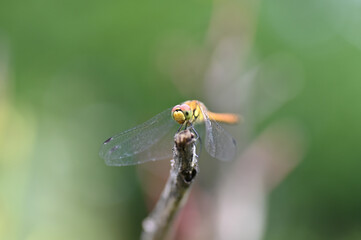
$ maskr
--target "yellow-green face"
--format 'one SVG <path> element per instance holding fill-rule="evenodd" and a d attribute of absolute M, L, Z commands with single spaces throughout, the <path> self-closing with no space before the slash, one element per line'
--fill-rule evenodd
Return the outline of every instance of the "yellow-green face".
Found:
<path fill-rule="evenodd" d="M 177 105 L 174 107 L 173 108 L 171 114 L 174 120 L 180 124 L 184 124 L 186 122 L 191 120 L 192 116 L 192 110 L 190 106 L 186 104 L 180 104 L 182 105 Z"/>

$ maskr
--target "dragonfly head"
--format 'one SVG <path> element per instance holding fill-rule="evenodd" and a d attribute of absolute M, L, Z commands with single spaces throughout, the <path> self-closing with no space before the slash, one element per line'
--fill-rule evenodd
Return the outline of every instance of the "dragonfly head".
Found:
<path fill-rule="evenodd" d="M 174 107 L 173 108 L 171 113 L 174 120 L 180 124 L 182 124 L 185 122 L 190 120 L 192 116 L 192 111 L 190 106 L 186 104 L 181 104 L 183 105 L 177 105 Z"/>

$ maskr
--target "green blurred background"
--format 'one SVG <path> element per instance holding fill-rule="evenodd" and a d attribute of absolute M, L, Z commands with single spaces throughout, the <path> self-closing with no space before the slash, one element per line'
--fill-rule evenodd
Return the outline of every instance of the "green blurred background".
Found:
<path fill-rule="evenodd" d="M 212 110 L 240 112 L 246 119 L 245 124 L 232 131 L 240 144 L 240 154 L 270 124 L 284 118 L 292 119 L 301 125 L 307 140 L 305 154 L 301 162 L 273 190 L 268 197 L 262 239 L 361 239 L 361 147 L 361 129 L 359 125 L 361 117 L 361 0 L 335 0 L 217 1 L 127 1 L 37 0 L 26 2 L 3 0 L 0 5 L 0 239 L 137 239 L 141 230 L 141 221 L 147 215 L 146 196 L 137 167 L 109 168 L 97 155 L 103 141 L 111 135 L 143 122 L 163 110 L 188 99 L 200 99 Z M 200 173 L 207 176 L 206 167 Z M 156 168 L 158 163 L 148 163 Z"/>

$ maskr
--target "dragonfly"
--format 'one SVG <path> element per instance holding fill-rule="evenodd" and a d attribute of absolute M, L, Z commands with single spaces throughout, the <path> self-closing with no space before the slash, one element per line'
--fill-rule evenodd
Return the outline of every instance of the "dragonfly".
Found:
<path fill-rule="evenodd" d="M 125 166 L 139 164 L 151 161 L 171 159 L 173 154 L 172 152 L 173 136 L 177 131 L 179 132 L 182 128 L 192 130 L 197 136 L 199 135 L 193 127 L 204 124 L 205 128 L 205 137 L 204 146 L 207 152 L 214 158 L 224 161 L 232 160 L 236 154 L 237 148 L 235 139 L 223 128 L 218 123 L 237 124 L 240 118 L 237 114 L 227 113 L 216 113 L 209 111 L 203 103 L 197 100 L 189 100 L 162 112 L 145 122 L 131 129 L 127 130 L 107 139 L 102 146 L 99 154 L 105 161 L 108 166 Z"/>

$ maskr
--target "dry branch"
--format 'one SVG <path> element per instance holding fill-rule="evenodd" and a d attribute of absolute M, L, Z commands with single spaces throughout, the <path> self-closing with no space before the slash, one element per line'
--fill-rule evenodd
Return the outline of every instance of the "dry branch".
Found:
<path fill-rule="evenodd" d="M 167 233 L 170 228 L 174 218 L 179 209 L 181 208 L 186 199 L 190 189 L 190 187 L 198 172 L 198 165 L 196 151 L 196 139 L 194 133 L 188 130 L 184 130 L 176 134 L 174 138 L 175 143 L 173 149 L 173 159 L 171 162 L 171 166 L 170 175 L 161 196 L 152 212 L 150 214 L 143 222 L 143 231 L 141 237 L 142 240 L 157 240 L 164 239 L 167 235 Z"/>

